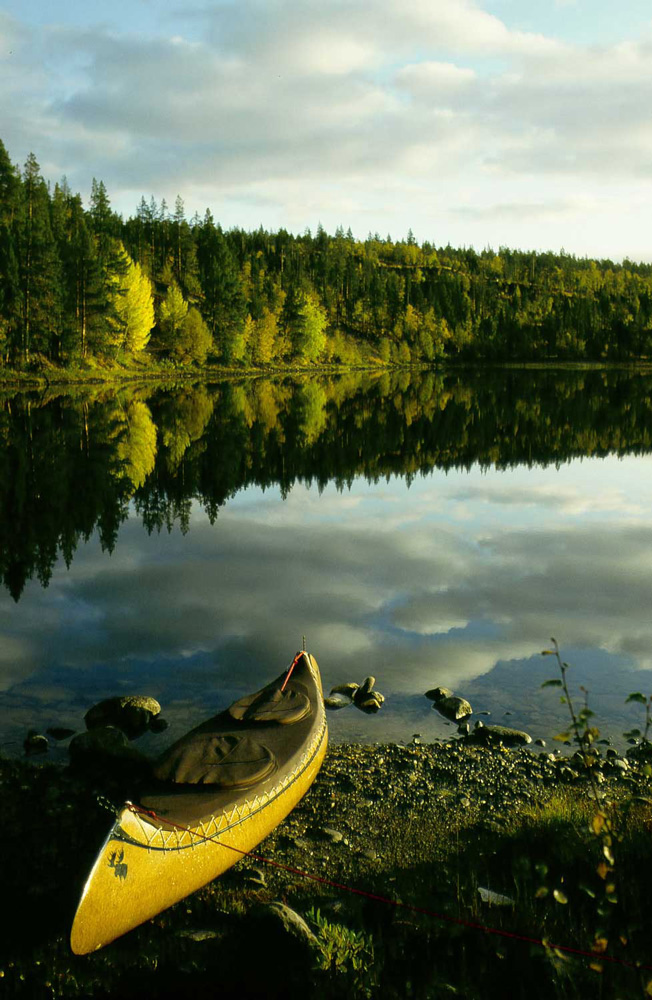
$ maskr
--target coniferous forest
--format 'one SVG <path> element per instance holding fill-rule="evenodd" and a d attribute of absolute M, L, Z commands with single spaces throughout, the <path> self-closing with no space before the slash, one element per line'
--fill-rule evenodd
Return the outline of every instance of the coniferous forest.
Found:
<path fill-rule="evenodd" d="M 577 258 L 567 254 L 461 249 L 416 242 L 411 233 L 401 241 L 370 234 L 363 242 L 340 229 L 330 236 L 320 226 L 315 234 L 222 229 L 209 210 L 188 220 L 180 197 L 173 207 L 143 197 L 134 215 L 126 220 L 113 211 L 104 182 L 94 180 L 88 206 L 63 180 L 52 187 L 43 177 L 33 153 L 19 171 L 0 141 L 0 360 L 5 368 L 89 367 L 133 360 L 156 368 L 216 364 L 237 368 L 313 364 L 418 364 L 447 361 L 633 361 L 652 356 L 652 265 Z"/>

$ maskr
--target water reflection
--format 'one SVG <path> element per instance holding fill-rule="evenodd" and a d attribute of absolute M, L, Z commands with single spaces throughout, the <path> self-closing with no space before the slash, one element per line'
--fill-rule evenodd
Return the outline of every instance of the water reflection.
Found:
<path fill-rule="evenodd" d="M 388 700 L 377 717 L 345 710 L 330 717 L 334 738 L 407 739 L 416 731 L 426 739 L 453 732 L 422 697 L 426 689 L 442 683 L 468 696 L 474 707 L 548 738 L 564 718 L 554 696 L 538 690 L 551 668 L 535 654 L 553 633 L 575 665 L 575 681 L 590 687 L 593 706 L 614 734 L 635 723 L 635 707 L 622 705 L 629 691 L 651 686 L 652 622 L 648 612 L 652 569 L 652 460 L 648 455 L 649 380 L 617 374 L 545 375 L 541 379 L 512 375 L 486 382 L 430 375 L 418 380 L 376 379 L 139 390 L 122 399 L 11 399 L 4 407 L 2 563 L 7 590 L 0 598 L 0 664 L 2 739 L 14 738 L 29 725 L 79 725 L 89 702 L 129 689 L 157 696 L 172 724 L 166 741 L 278 670 L 306 634 L 329 685 L 375 673 Z"/>

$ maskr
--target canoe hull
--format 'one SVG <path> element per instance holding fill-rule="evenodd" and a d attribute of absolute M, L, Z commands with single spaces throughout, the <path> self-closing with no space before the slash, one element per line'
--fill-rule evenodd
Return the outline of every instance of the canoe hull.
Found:
<path fill-rule="evenodd" d="M 253 850 L 289 813 L 306 793 L 319 771 L 327 746 L 327 732 L 323 707 L 320 703 L 320 723 L 302 759 L 292 772 L 279 777 L 278 783 L 260 796 L 252 792 L 252 797 L 196 826 L 178 824 L 128 803 L 123 807 L 100 852 L 84 888 L 71 931 L 72 952 L 79 955 L 97 950 L 202 887 L 227 870 L 245 854 Z M 315 661 L 310 657 L 311 663 L 319 676 Z"/>

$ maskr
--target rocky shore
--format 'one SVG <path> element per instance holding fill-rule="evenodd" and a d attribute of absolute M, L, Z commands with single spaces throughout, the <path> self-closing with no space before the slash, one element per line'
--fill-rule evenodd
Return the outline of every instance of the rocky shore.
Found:
<path fill-rule="evenodd" d="M 309 794 L 256 852 L 217 881 L 96 955 L 76 960 L 66 947 L 70 920 L 88 869 L 112 819 L 101 803 L 134 797 L 127 759 L 121 773 L 99 774 L 0 758 L 0 800 L 3 816 L 4 900 L 12 925 L 0 940 L 0 979 L 8 997 L 135 996 L 148 975 L 148 996 L 161 997 L 209 980 L 219 965 L 224 996 L 256 995 L 256 968 L 247 968 L 252 993 L 237 991 L 239 940 L 265 952 L 265 941 L 277 941 L 289 957 L 297 950 L 297 968 L 316 996 L 439 996 L 435 988 L 478 990 L 478 969 L 488 983 L 497 965 L 516 974 L 524 961 L 535 962 L 550 996 L 564 996 L 553 956 L 515 943 L 506 950 L 500 940 L 445 920 L 450 918 L 514 928 L 539 939 L 547 922 L 570 942 L 591 940 L 602 887 L 595 874 L 604 844 L 590 829 L 597 812 L 611 816 L 618 835 L 615 869 L 630 923 L 628 953 L 652 931 L 649 909 L 649 853 L 652 824 L 652 766 L 645 747 L 633 747 L 626 757 L 604 747 L 590 778 L 581 756 L 474 742 L 462 737 L 434 744 L 333 745 Z M 264 987 L 268 997 L 283 994 L 283 976 L 273 962 Z M 377 895 L 440 914 L 443 921 L 372 899 Z M 307 921 L 307 937 L 290 921 L 283 907 Z M 436 967 L 426 958 L 435 941 L 441 954 Z M 478 959 L 469 965 L 462 957 L 471 945 Z M 594 901 L 579 888 L 584 882 L 593 887 Z"/>

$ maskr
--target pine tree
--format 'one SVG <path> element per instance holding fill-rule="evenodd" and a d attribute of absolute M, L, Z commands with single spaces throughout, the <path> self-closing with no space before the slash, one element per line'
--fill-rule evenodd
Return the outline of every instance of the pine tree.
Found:
<path fill-rule="evenodd" d="M 45 183 L 40 175 L 40 168 L 34 154 L 30 153 L 24 169 L 17 244 L 21 298 L 21 351 L 24 361 L 29 362 L 32 350 L 40 351 L 49 355 L 58 354 L 58 340 L 61 330 L 62 293 L 60 261 L 51 228 L 49 196 Z"/>
<path fill-rule="evenodd" d="M 21 182 L 17 171 L 11 162 L 4 146 L 0 140 L 0 360 L 8 361 L 11 354 L 17 352 L 20 338 L 20 304 L 21 300 L 19 267 L 18 263 L 15 224 L 21 197 Z"/>

